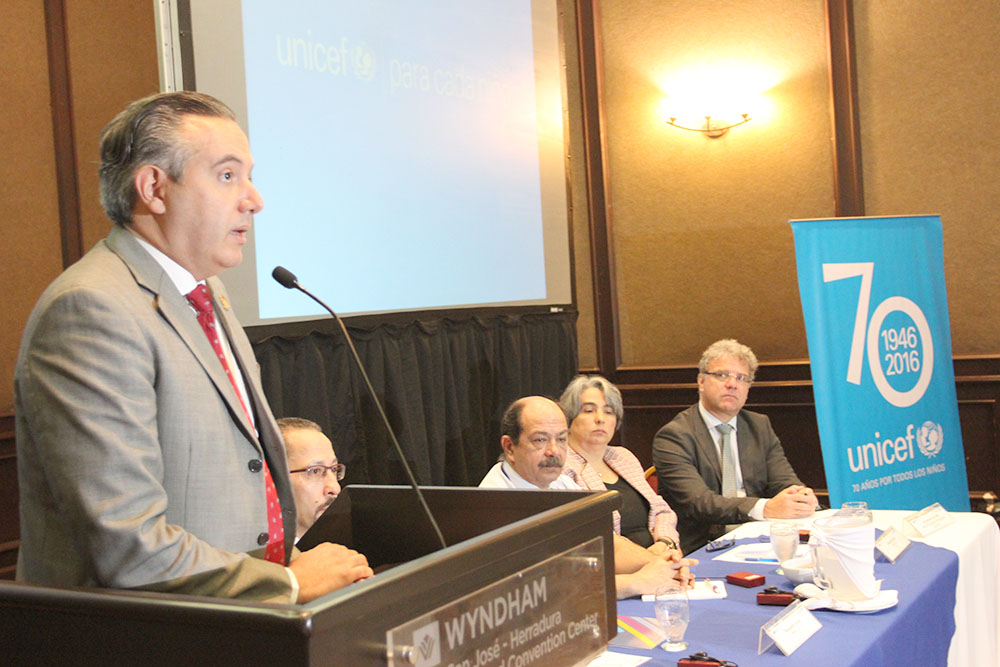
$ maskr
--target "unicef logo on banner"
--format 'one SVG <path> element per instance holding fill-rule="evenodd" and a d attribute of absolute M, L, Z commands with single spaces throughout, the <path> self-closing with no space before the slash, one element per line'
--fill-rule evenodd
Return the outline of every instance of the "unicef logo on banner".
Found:
<path fill-rule="evenodd" d="M 879 508 L 911 509 L 937 501 L 950 510 L 969 511 L 969 496 L 953 368 L 944 275 L 941 220 L 938 216 L 894 216 L 792 221 L 816 409 L 826 479 L 832 506 L 849 499 L 862 499 Z"/>
<path fill-rule="evenodd" d="M 917 443 L 921 453 L 928 457 L 934 457 L 942 451 L 944 438 L 943 434 L 943 430 L 941 426 L 931 421 L 926 421 L 917 431 L 916 435 L 917 439 Z"/>
<path fill-rule="evenodd" d="M 934 341 L 925 315 L 918 305 L 906 297 L 894 296 L 887 298 L 878 305 L 867 323 L 874 268 L 874 262 L 860 263 L 827 263 L 822 266 L 824 283 L 861 276 L 861 282 L 848 366 L 847 381 L 860 386 L 862 378 L 863 351 L 867 347 L 867 360 L 874 383 L 882 397 L 892 405 L 902 408 L 909 407 L 921 399 L 929 386 L 933 375 Z M 893 385 L 889 378 L 902 379 L 901 385 L 914 376 L 916 380 L 910 388 L 903 390 Z M 903 320 L 900 326 L 887 325 L 887 321 L 895 323 Z M 897 313 L 903 315 L 892 318 Z"/>

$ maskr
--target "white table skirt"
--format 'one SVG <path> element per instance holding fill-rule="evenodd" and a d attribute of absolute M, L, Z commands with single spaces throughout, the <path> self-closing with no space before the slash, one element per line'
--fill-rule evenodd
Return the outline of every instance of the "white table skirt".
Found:
<path fill-rule="evenodd" d="M 949 665 L 961 666 L 977 664 L 984 665 L 1000 665 L 1000 531 L 995 520 L 991 516 L 981 513 L 950 512 L 951 523 L 928 537 L 910 539 L 954 551 L 959 556 L 959 568 L 954 615 L 956 629 L 949 650 Z M 873 522 L 878 529 L 885 530 L 892 527 L 903 532 L 903 519 L 913 511 L 893 510 L 873 510 Z M 737 538 L 754 537 L 768 533 L 768 521 L 745 523 L 730 533 Z M 794 522 L 804 528 L 809 527 L 810 521 Z"/>

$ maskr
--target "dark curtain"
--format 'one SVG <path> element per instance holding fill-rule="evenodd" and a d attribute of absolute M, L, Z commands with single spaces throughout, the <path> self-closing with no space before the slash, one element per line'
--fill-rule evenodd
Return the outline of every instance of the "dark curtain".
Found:
<path fill-rule="evenodd" d="M 458 320 L 446 319 L 422 320 L 404 324 L 380 324 L 370 329 L 347 327 L 416 478 L 423 485 L 476 486 L 500 454 L 499 427 L 502 412 L 513 399 L 535 393 L 556 398 L 577 370 L 575 312 L 538 314 L 502 314 Z M 271 336 L 253 344 L 261 369 L 264 389 L 276 417 L 295 416 L 315 420 L 331 438 L 339 461 L 348 465 L 346 483 L 407 484 L 408 479 L 339 330 L 333 333 L 316 331 L 299 337 Z"/>

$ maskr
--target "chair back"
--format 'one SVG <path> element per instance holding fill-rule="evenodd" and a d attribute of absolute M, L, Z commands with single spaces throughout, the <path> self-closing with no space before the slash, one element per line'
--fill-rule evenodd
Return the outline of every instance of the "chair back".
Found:
<path fill-rule="evenodd" d="M 655 467 L 651 466 L 644 471 L 645 478 L 647 482 L 654 492 L 658 493 L 658 479 Z"/>

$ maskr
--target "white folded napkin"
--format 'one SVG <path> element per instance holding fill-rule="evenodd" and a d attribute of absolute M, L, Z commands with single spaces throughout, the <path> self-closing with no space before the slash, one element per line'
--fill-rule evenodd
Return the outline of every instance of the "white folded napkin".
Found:
<path fill-rule="evenodd" d="M 814 523 L 810 536 L 810 547 L 815 546 L 814 556 L 827 572 L 827 578 L 840 580 L 830 582 L 834 588 L 848 587 L 850 582 L 866 599 L 874 598 L 879 592 L 882 583 L 874 578 L 874 524 L 856 517 L 834 516 L 818 520 Z M 832 552 L 837 562 L 823 562 L 822 557 Z M 849 582 L 843 580 L 838 570 L 842 570 L 849 577 Z M 827 547 L 829 551 L 824 550 L 819 547 Z"/>

